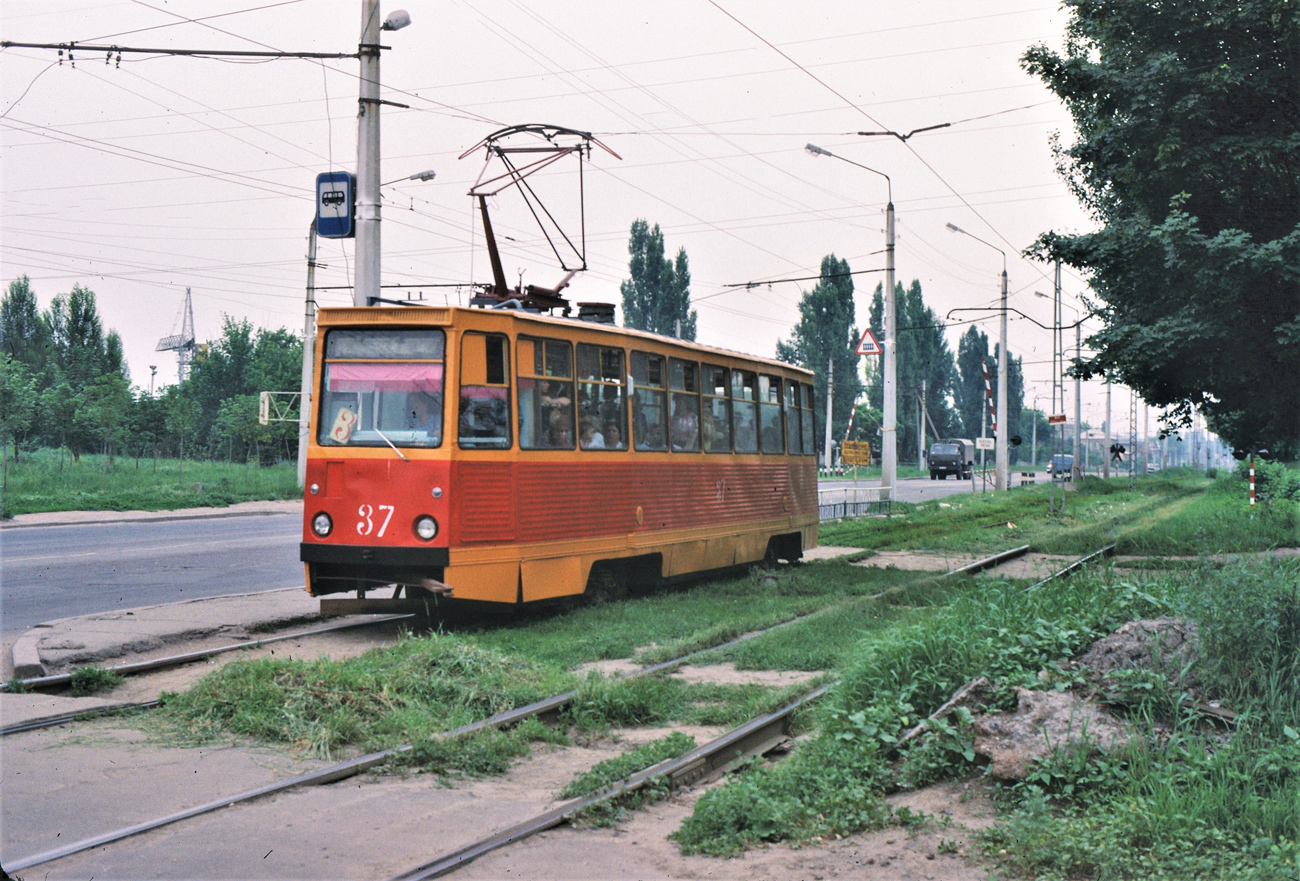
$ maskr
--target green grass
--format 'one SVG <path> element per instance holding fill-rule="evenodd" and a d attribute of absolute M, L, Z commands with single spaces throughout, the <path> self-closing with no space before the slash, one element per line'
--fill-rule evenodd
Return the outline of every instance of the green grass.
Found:
<path fill-rule="evenodd" d="M 895 504 L 896 517 L 850 520 L 822 525 L 819 536 L 823 544 L 876 549 L 909 549 L 943 551 L 991 552 L 1029 543 L 1035 551 L 1080 555 L 1116 541 L 1119 553 L 1158 554 L 1236 553 L 1300 544 L 1300 516 L 1294 503 L 1279 501 L 1253 518 L 1247 508 L 1245 484 L 1233 474 L 1211 479 L 1189 468 L 1142 477 L 1131 491 L 1125 478 L 1091 479 L 1066 492 L 1064 514 L 1049 514 L 1049 485 L 1026 487 L 1003 493 L 960 495 L 918 505 Z"/>
<path fill-rule="evenodd" d="M 25 451 L 18 461 L 9 460 L 3 498 L 3 517 L 10 517 L 21 514 L 81 510 L 161 510 L 191 507 L 220 507 L 243 501 L 301 498 L 294 462 L 264 468 L 216 462 L 198 462 L 161 459 L 155 472 L 152 459 L 116 458 L 105 474 L 104 456 L 85 454 L 76 463 L 65 452 L 61 458 L 58 450 Z"/>
<path fill-rule="evenodd" d="M 783 765 L 745 773 L 699 799 L 694 813 L 674 836 L 685 852 L 732 855 L 766 841 L 805 840 L 901 822 L 883 801 L 886 787 L 968 776 L 979 771 L 962 718 L 939 725 L 904 749 L 900 765 L 890 753 L 898 735 L 978 674 L 995 682 L 995 706 L 1010 704 L 1014 686 L 1043 688 L 1039 670 L 1056 671 L 1048 680 L 1068 685 L 1076 676 L 1058 665 L 1125 621 L 1161 613 L 1182 614 L 1199 622 L 1205 656 L 1196 670 L 1210 696 L 1243 714 L 1231 741 L 1224 745 L 1176 688 L 1146 690 L 1134 680 L 1128 698 L 1115 707 L 1150 745 L 1107 757 L 1083 752 L 1060 754 L 1039 766 L 1026 782 L 1001 792 L 1005 823 L 984 837 L 986 852 L 1003 878 L 1206 878 L 1296 879 L 1300 834 L 1300 563 L 1253 560 L 1135 580 L 1111 572 L 1091 573 L 1029 593 L 1007 582 L 986 580 L 950 594 L 945 606 L 862 638 L 840 685 L 816 714 L 817 734 Z"/>
<path fill-rule="evenodd" d="M 674 732 L 666 736 L 642 745 L 615 758 L 603 761 L 580 775 L 563 789 L 559 795 L 560 799 L 572 799 L 598 794 L 638 772 L 683 754 L 696 747 L 695 738 L 680 732 Z M 596 827 L 613 826 L 630 811 L 659 800 L 668 795 L 669 789 L 665 780 L 653 778 L 634 791 L 591 805 L 578 816 Z"/>
<path fill-rule="evenodd" d="M 207 676 L 184 694 L 164 694 L 163 717 L 171 723 L 171 734 L 195 741 L 235 735 L 288 745 L 325 758 L 345 747 L 373 750 L 428 740 L 430 735 L 562 692 L 576 684 L 575 678 L 561 670 L 469 645 L 452 636 L 406 639 L 392 647 L 375 649 L 358 658 L 336 661 L 323 658 L 309 662 L 274 659 L 236 661 Z"/>
<path fill-rule="evenodd" d="M 114 689 L 124 681 L 123 676 L 117 672 L 94 665 L 89 665 L 76 670 L 71 674 L 70 683 L 70 691 L 73 696 L 87 696 Z"/>

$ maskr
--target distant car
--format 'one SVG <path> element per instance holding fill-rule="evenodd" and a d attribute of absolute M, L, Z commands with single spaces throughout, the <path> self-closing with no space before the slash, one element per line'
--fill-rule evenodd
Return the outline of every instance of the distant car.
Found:
<path fill-rule="evenodd" d="M 1048 465 L 1047 471 L 1053 478 L 1066 481 L 1072 480 L 1073 455 L 1068 454 L 1054 454 Z"/>
<path fill-rule="evenodd" d="M 1158 466 L 1154 463 L 1146 463 L 1145 469 L 1147 473 L 1154 473 L 1158 471 Z"/>

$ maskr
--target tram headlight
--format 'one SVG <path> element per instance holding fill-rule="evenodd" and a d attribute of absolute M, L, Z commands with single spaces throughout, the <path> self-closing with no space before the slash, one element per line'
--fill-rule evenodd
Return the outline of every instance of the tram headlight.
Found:
<path fill-rule="evenodd" d="M 327 513 L 321 512 L 316 515 L 312 521 L 312 529 L 315 534 L 322 538 L 327 537 L 332 531 L 333 525 L 332 520 Z"/>
<path fill-rule="evenodd" d="M 424 541 L 429 541 L 436 537 L 438 533 L 438 525 L 436 520 L 432 517 L 428 515 L 422 515 L 415 521 L 414 528 L 417 536 Z"/>

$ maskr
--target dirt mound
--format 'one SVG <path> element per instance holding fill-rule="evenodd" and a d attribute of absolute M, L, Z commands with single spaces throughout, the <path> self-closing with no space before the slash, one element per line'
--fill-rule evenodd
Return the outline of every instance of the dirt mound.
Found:
<path fill-rule="evenodd" d="M 1015 712 L 994 714 L 977 717 L 974 722 L 975 752 L 990 759 L 989 775 L 1003 779 L 1024 779 L 1033 762 L 1047 757 L 1053 750 L 1073 748 L 1085 739 L 1095 747 L 1107 751 L 1126 745 L 1131 736 L 1121 723 L 1108 713 L 1068 692 L 1040 691 L 1017 688 L 1018 706 Z"/>
<path fill-rule="evenodd" d="M 1095 677 L 1105 679 L 1111 672 L 1137 669 L 1153 671 L 1163 675 L 1174 688 L 1196 688 L 1199 684 L 1195 675 L 1195 662 L 1200 656 L 1196 622 L 1169 616 L 1128 622 L 1111 635 L 1098 641 L 1074 663 L 1089 669 Z"/>

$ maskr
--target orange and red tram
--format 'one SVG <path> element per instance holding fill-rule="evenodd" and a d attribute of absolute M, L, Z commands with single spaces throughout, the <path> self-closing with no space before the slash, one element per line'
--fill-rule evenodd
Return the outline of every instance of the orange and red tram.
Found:
<path fill-rule="evenodd" d="M 581 594 L 595 578 L 646 582 L 776 558 L 794 560 L 816 544 L 818 525 L 812 373 L 790 365 L 605 324 L 500 308 L 321 308 L 315 353 L 314 406 L 308 450 L 301 559 L 312 596 L 395 587 L 413 599 L 440 593 L 451 598 L 513 604 Z"/>

